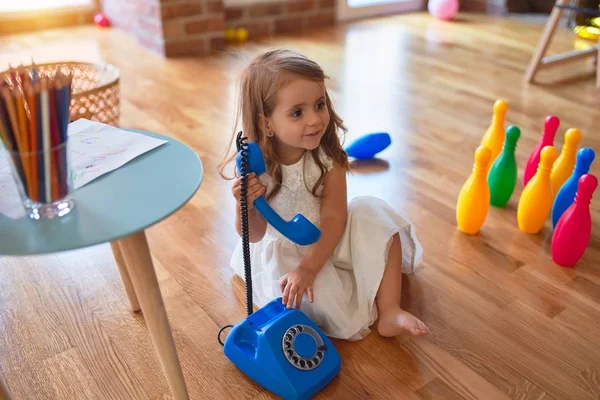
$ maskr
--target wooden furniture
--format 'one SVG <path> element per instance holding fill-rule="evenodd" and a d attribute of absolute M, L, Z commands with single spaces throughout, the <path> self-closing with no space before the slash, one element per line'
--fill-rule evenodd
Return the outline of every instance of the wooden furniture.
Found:
<path fill-rule="evenodd" d="M 26 217 L 15 220 L 0 215 L 0 232 L 11 232 L 0 239 L 0 255 L 33 255 L 65 251 L 110 242 L 132 310 L 142 311 L 169 385 L 175 399 L 188 399 L 188 394 L 146 238 L 145 229 L 166 218 L 185 204 L 198 189 L 203 178 L 203 166 L 198 156 L 184 144 L 164 136 L 138 131 L 143 134 L 166 140 L 165 144 L 138 157 L 118 169 L 98 178 L 74 192 L 75 208 L 63 218 L 47 220 L 32 220 Z"/>
<path fill-rule="evenodd" d="M 540 68 L 544 68 L 560 64 L 570 61 L 583 59 L 592 56 L 596 57 L 596 87 L 600 88 L 600 57 L 600 43 L 587 49 L 581 50 L 575 50 L 558 54 L 551 56 L 545 56 L 547 50 L 550 44 L 556 29 L 565 10 L 570 10 L 580 12 L 586 12 L 590 14 L 597 14 L 595 10 L 584 9 L 569 5 L 570 0 L 556 0 L 537 47 L 534 53 L 525 75 L 526 82 L 532 82 L 536 73 Z"/>

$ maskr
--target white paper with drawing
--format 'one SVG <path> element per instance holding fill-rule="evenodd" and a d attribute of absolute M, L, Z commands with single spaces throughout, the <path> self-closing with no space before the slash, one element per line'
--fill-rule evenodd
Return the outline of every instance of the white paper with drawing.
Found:
<path fill-rule="evenodd" d="M 99 177 L 124 165 L 135 158 L 167 142 L 157 139 L 141 134 L 120 129 L 104 124 L 84 119 L 80 119 L 69 124 L 68 130 L 70 159 L 73 175 L 73 186 L 75 190 Z M 11 173 L 6 152 L 1 152 L 0 157 L 0 213 L 14 219 L 24 216 L 25 212 L 21 205 L 16 186 Z"/>
<path fill-rule="evenodd" d="M 145 135 L 127 131 L 84 119 L 80 119 L 71 123 L 68 131 L 73 172 L 74 188 L 76 189 L 104 174 L 120 167 L 136 157 L 165 143 L 165 141 L 153 138 Z"/>

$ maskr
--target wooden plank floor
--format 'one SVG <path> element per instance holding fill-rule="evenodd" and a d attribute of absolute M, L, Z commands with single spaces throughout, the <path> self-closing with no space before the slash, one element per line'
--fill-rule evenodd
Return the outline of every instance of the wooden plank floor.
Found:
<path fill-rule="evenodd" d="M 215 170 L 232 130 L 235 78 L 252 54 L 270 47 L 285 46 L 300 50 L 321 63 L 328 73 L 336 106 L 350 129 L 347 142 L 367 132 L 385 130 L 393 135 L 393 143 L 379 161 L 358 166 L 349 177 L 349 197 L 365 194 L 378 195 L 415 220 L 425 253 L 422 272 L 404 280 L 403 305 L 432 328 L 429 337 L 382 339 L 375 332 L 360 342 L 335 341 L 343 358 L 343 373 L 320 394 L 318 399 L 600 399 L 600 193 L 592 203 L 593 235 L 587 252 L 575 270 L 555 266 L 548 255 L 551 231 L 547 228 L 537 235 L 526 235 L 516 228 L 516 207 L 522 188 L 520 184 L 506 209 L 492 209 L 479 236 L 465 236 L 456 230 L 455 205 L 459 190 L 472 169 L 473 153 L 490 122 L 493 102 L 502 97 L 510 103 L 506 123 L 518 125 L 523 131 L 517 149 L 520 182 L 526 158 L 540 136 L 545 116 L 556 113 L 562 121 L 555 145 L 562 147 L 564 131 L 575 126 L 583 131 L 583 145 L 600 151 L 599 92 L 595 89 L 591 61 L 579 62 L 541 73 L 539 86 L 523 85 L 522 77 L 544 25 L 524 21 L 465 14 L 454 24 L 433 20 L 426 14 L 412 14 L 351 23 L 303 35 L 275 38 L 203 59 L 164 60 L 142 48 L 123 32 L 90 27 L 0 38 L 0 68 L 21 62 L 69 59 L 110 62 L 121 68 L 122 126 L 152 130 L 179 139 L 198 151 L 207 172 L 200 190 L 182 210 L 148 231 L 150 246 L 192 399 L 267 399 L 269 394 L 245 378 L 224 356 L 215 336 L 221 326 L 241 320 L 245 314 L 243 287 L 227 265 L 236 240 L 230 182 L 222 181 Z M 132 314 L 108 244 L 62 254 L 23 258 L 0 257 L 0 370 L 17 399 L 169 399 L 169 391 L 142 316 Z M 574 48 L 574 35 L 562 29 L 553 43 L 553 51 Z M 598 160 L 591 171 L 600 174 Z"/>

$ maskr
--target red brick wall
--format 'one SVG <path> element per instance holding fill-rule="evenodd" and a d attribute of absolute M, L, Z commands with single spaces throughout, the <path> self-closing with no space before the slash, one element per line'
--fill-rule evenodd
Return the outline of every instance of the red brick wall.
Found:
<path fill-rule="evenodd" d="M 258 3 L 245 6 L 227 7 L 225 11 L 225 26 L 236 28 L 243 27 L 248 31 L 249 39 L 275 33 L 286 33 L 306 30 L 334 24 L 335 0 L 292 0 L 280 2 Z"/>
<path fill-rule="evenodd" d="M 213 50 L 222 50 L 225 46 L 225 40 L 224 36 L 225 28 L 223 4 L 221 0 L 161 0 L 161 12 L 165 45 L 165 55 L 170 57 L 192 55 L 201 55 L 206 54 Z"/>
<path fill-rule="evenodd" d="M 142 45 L 168 57 L 210 54 L 211 51 L 224 49 L 226 45 L 225 32 L 226 27 L 243 27 L 247 29 L 250 39 L 273 33 L 284 33 L 316 28 L 333 24 L 335 0 L 283 0 L 279 2 L 262 3 L 258 0 L 255 4 L 224 8 L 223 0 L 102 0 L 102 7 L 113 25 L 134 35 Z"/>

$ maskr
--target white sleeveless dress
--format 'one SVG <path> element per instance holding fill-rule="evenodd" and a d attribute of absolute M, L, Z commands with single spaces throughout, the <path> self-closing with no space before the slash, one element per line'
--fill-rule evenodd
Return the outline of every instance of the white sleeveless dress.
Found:
<path fill-rule="evenodd" d="M 412 274 L 422 261 L 422 248 L 415 234 L 415 229 L 411 222 L 399 214 L 381 199 L 368 196 L 353 198 L 348 205 L 348 216 L 344 232 L 335 251 L 317 275 L 313 284 L 314 302 L 310 303 L 305 293 L 300 309 L 319 326 L 330 337 L 351 340 L 360 340 L 370 333 L 370 327 L 378 317 L 375 299 L 383 274 L 392 237 L 395 233 L 399 233 L 402 247 L 403 273 Z M 295 245 L 268 224 L 266 234 L 260 242 L 250 244 L 251 262 L 253 285 L 253 303 L 259 307 L 282 295 L 279 282 L 284 275 L 297 267 L 310 246 Z M 303 158 L 295 164 L 282 167 L 282 186 L 280 192 L 269 203 L 286 221 L 301 213 L 318 227 L 320 222 L 320 199 L 312 195 L 311 189 L 321 174 L 310 153 L 306 152 Z M 240 240 L 234 250 L 231 260 L 231 267 L 244 281 L 243 248 Z M 273 181 L 266 173 L 259 177 L 269 193 L 273 186 Z M 320 154 L 328 170 L 333 165 L 322 150 Z"/>

